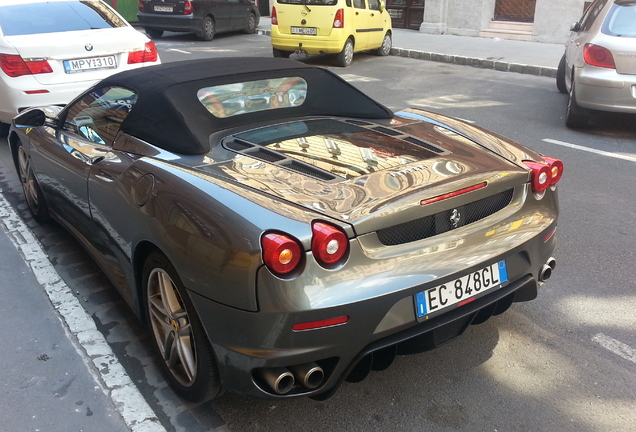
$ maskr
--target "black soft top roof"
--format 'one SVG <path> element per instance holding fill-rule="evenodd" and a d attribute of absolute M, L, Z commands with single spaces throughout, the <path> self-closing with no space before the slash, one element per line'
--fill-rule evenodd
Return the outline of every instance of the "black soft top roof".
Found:
<path fill-rule="evenodd" d="M 209 136 L 216 131 L 244 124 L 300 116 L 340 116 L 375 119 L 390 118 L 394 115 L 389 109 L 378 103 L 328 70 L 311 66 L 292 60 L 277 58 L 219 58 L 170 63 L 137 69 L 116 74 L 100 82 L 98 86 L 123 86 L 138 93 L 137 101 L 121 126 L 121 131 L 170 151 L 181 154 L 204 154 L 210 150 Z M 242 114 L 226 118 L 217 118 L 210 113 L 197 98 L 197 91 L 204 87 L 270 78 L 291 77 L 300 76 L 307 81 L 307 94 L 305 102 L 301 106 Z"/>

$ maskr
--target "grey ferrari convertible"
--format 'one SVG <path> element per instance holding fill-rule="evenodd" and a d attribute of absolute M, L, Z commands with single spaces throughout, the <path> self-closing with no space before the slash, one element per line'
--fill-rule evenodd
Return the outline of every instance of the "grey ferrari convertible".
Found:
<path fill-rule="evenodd" d="M 563 162 L 454 118 L 416 109 L 392 112 L 327 70 L 284 59 L 233 58 L 189 61 L 124 72 L 103 80 L 64 107 L 39 107 L 22 112 L 13 122 L 8 140 L 29 208 L 37 221 L 55 220 L 75 235 L 137 314 L 148 325 L 167 377 L 177 393 L 191 401 L 211 400 L 224 389 L 263 398 L 330 397 L 345 380 L 355 382 L 389 366 L 396 355 L 418 353 L 444 344 L 468 328 L 508 309 L 513 302 L 533 300 L 556 266 L 554 254 L 558 211 L 557 184 L 563 173 Z"/>

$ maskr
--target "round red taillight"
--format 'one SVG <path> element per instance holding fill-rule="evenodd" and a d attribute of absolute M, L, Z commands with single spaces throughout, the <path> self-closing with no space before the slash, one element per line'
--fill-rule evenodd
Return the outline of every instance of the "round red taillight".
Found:
<path fill-rule="evenodd" d="M 263 253 L 263 260 L 266 266 L 274 273 L 278 275 L 286 274 L 294 270 L 299 265 L 301 258 L 301 248 L 297 241 L 286 235 L 275 233 L 270 233 L 263 236 L 261 241 Z"/>
<path fill-rule="evenodd" d="M 531 161 L 524 161 L 524 164 L 531 169 L 531 184 L 533 192 L 538 193 L 545 191 L 551 184 L 552 174 L 549 167 L 546 163 L 542 163 Z"/>
<path fill-rule="evenodd" d="M 543 158 L 548 165 L 550 172 L 551 176 L 550 185 L 555 185 L 561 178 L 563 174 L 564 165 L 562 161 L 558 159 L 544 156 Z"/>
<path fill-rule="evenodd" d="M 328 266 L 337 263 L 347 254 L 349 242 L 345 234 L 339 229 L 326 223 L 320 222 L 315 222 L 312 226 L 313 237 L 312 238 L 312 251 L 318 263 L 324 266 Z"/>

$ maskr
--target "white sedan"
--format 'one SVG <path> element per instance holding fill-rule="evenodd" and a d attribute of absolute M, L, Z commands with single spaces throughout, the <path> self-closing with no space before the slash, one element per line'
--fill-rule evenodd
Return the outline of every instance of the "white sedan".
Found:
<path fill-rule="evenodd" d="M 100 0 L 0 0 L 0 135 L 5 135 L 12 118 L 27 107 L 49 105 L 65 105 L 80 93 L 98 81 L 116 72 L 160 63 L 156 47 L 146 36 L 136 30 L 112 8 Z"/>

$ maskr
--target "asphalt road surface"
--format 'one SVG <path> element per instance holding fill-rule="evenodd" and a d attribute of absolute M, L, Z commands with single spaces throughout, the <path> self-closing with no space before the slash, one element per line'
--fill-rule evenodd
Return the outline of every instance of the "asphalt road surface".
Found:
<path fill-rule="evenodd" d="M 545 154 L 565 161 L 565 175 L 559 184 L 561 215 L 558 232 L 557 270 L 533 302 L 513 305 L 505 314 L 468 329 L 463 336 L 432 352 L 398 358 L 388 370 L 373 373 L 359 384 L 344 384 L 332 399 L 321 402 L 305 399 L 278 401 L 253 400 L 229 393 L 208 404 L 193 405 L 180 400 L 167 386 L 153 357 L 148 334 L 76 242 L 55 224 L 39 225 L 30 219 L 14 171 L 4 168 L 0 172 L 0 186 L 8 200 L 31 226 L 61 276 L 76 292 L 126 369 L 167 430 L 195 432 L 290 431 L 500 431 L 633 432 L 636 428 L 636 284 L 633 272 L 636 265 L 636 190 L 633 172 L 636 167 L 636 123 L 633 116 L 598 114 L 589 130 L 571 131 L 563 125 L 567 98 L 556 91 L 554 79 L 407 59 L 359 54 L 348 69 L 335 68 L 329 58 L 299 59 L 310 64 L 328 67 L 395 111 L 412 105 L 459 117 L 518 141 Z M 170 34 L 156 42 L 164 62 L 203 57 L 236 56 L 271 56 L 269 37 L 256 35 L 219 35 L 211 42 L 201 42 L 188 35 Z M 4 166 L 9 166 L 5 141 L 0 156 Z"/>

